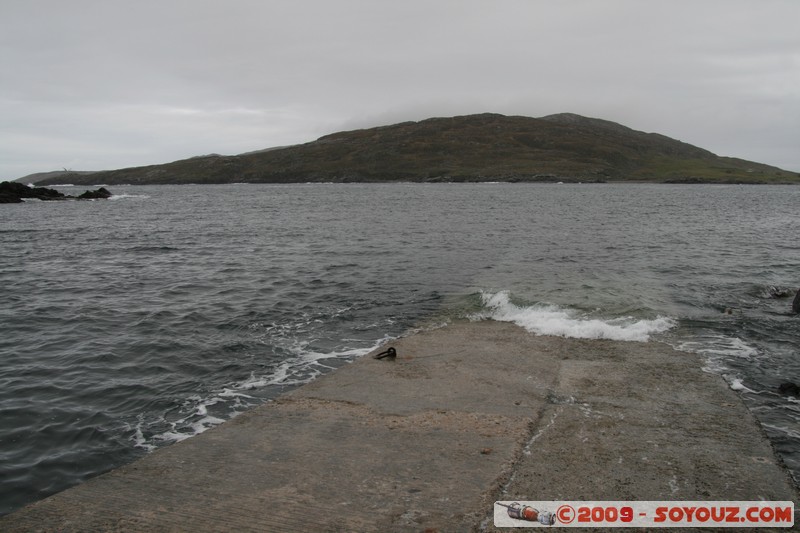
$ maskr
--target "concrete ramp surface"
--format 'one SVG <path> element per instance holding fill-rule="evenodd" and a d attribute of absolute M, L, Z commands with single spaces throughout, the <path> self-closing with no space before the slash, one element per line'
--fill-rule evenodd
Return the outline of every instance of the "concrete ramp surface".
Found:
<path fill-rule="evenodd" d="M 400 532 L 495 531 L 492 521 L 494 500 L 797 500 L 797 491 L 754 419 L 720 377 L 701 372 L 702 360 L 660 344 L 536 337 L 511 324 L 486 321 L 456 323 L 440 329 L 417 333 L 393 342 L 398 357 L 378 360 L 368 356 L 196 437 L 156 451 L 142 459 L 0 518 L 0 531 L 135 531 Z"/>

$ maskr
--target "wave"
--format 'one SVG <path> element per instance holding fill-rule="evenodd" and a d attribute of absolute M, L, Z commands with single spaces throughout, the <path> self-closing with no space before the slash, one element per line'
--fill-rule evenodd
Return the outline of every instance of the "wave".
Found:
<path fill-rule="evenodd" d="M 119 200 L 123 199 L 132 198 L 149 199 L 150 197 L 149 195 L 141 194 L 128 194 L 122 193 L 124 194 L 113 194 L 108 200 Z"/>
<path fill-rule="evenodd" d="M 134 431 L 131 440 L 136 447 L 150 452 L 163 445 L 181 441 L 204 432 L 234 417 L 251 408 L 269 401 L 269 393 L 265 397 L 258 389 L 275 388 L 280 391 L 307 383 L 339 365 L 325 365 L 324 360 L 350 361 L 367 354 L 385 343 L 389 337 L 385 337 L 370 347 L 346 349 L 324 353 L 306 350 L 304 346 L 298 346 L 293 357 L 287 358 L 262 376 L 252 372 L 248 378 L 227 385 L 203 395 L 195 394 L 186 397 L 177 411 L 166 412 L 154 419 L 146 419 L 144 414 L 140 414 L 136 425 L 129 428 Z"/>
<path fill-rule="evenodd" d="M 538 304 L 527 306 L 521 306 L 513 303 L 509 291 L 493 292 L 480 292 L 484 310 L 472 316 L 477 319 L 490 319 L 514 323 L 537 335 L 548 335 L 584 339 L 601 339 L 644 342 L 649 341 L 651 335 L 667 331 L 677 325 L 673 318 L 659 316 L 653 319 L 644 319 L 627 316 L 606 319 L 585 317 L 577 310 L 546 304 Z"/>
<path fill-rule="evenodd" d="M 691 352 L 709 356 L 722 356 L 744 358 L 751 358 L 758 354 L 758 350 L 737 337 L 721 335 L 696 335 L 695 340 L 689 341 L 684 341 L 677 344 L 675 348 L 681 351 Z"/>
<path fill-rule="evenodd" d="M 730 375 L 731 369 L 730 362 L 736 359 L 751 360 L 759 354 L 758 350 L 737 337 L 718 334 L 694 334 L 691 340 L 683 340 L 671 344 L 675 350 L 699 354 L 705 359 L 702 371 L 723 376 L 734 390 L 739 390 L 735 382 L 736 376 Z"/>

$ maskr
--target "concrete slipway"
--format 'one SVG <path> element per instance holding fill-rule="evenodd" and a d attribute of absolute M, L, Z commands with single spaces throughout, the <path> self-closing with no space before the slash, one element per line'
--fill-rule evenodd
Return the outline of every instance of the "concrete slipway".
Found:
<path fill-rule="evenodd" d="M 143 531 L 430 532 L 495 530 L 492 519 L 494 500 L 797 500 L 797 491 L 754 419 L 720 377 L 701 372 L 697 355 L 678 352 L 658 343 L 591 341 L 533 336 L 514 325 L 487 321 L 453 324 L 441 329 L 417 333 L 393 342 L 399 356 L 394 360 L 366 357 L 196 437 L 159 450 L 138 461 L 105 474 L 0 519 L 0 531 Z"/>

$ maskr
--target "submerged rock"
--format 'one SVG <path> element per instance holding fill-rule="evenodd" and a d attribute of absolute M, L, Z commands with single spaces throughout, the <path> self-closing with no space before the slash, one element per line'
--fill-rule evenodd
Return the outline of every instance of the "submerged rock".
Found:
<path fill-rule="evenodd" d="M 800 386 L 792 382 L 786 382 L 779 385 L 778 390 L 779 393 L 784 395 L 791 396 L 800 397 Z"/>
<path fill-rule="evenodd" d="M 794 313 L 800 313 L 800 291 L 799 289 L 793 301 L 792 305 L 792 309 Z"/>
<path fill-rule="evenodd" d="M 793 289 L 775 286 L 769 286 L 765 292 L 765 297 L 775 299 L 791 297 L 794 292 Z"/>

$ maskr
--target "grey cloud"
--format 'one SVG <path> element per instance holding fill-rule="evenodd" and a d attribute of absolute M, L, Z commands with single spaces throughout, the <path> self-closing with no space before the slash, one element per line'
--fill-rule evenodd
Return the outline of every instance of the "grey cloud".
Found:
<path fill-rule="evenodd" d="M 231 153 L 307 141 L 336 130 L 447 115 L 489 111 L 534 116 L 566 111 L 611 119 L 641 130 L 660 132 L 715 151 L 800 171 L 800 157 L 796 152 L 800 114 L 800 38 L 795 26 L 800 17 L 800 4 L 794 0 L 677 0 L 645 2 L 625 0 L 551 2 L 542 0 L 451 0 L 402 2 L 295 0 L 282 1 L 76 0 L 71 2 L 10 0 L 0 4 L 0 66 L 5 76 L 0 88 L 0 139 L 0 179 L 70 164 L 109 168 L 166 161 L 213 151 Z"/>

